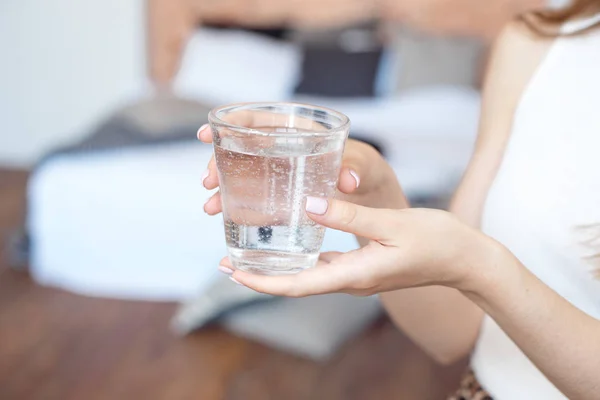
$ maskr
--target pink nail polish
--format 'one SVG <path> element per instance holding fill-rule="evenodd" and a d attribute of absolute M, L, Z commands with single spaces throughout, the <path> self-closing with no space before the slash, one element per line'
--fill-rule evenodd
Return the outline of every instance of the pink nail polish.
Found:
<path fill-rule="evenodd" d="M 205 213 L 207 213 L 206 208 L 207 204 L 209 203 L 212 198 L 211 196 L 209 199 L 207 199 L 203 206 L 203 209 Z"/>
<path fill-rule="evenodd" d="M 197 137 L 200 141 L 200 135 L 202 131 L 208 127 L 208 124 L 206 124 L 202 125 L 198 130 L 197 133 Z"/>
<path fill-rule="evenodd" d="M 245 286 L 243 284 L 238 281 L 234 278 L 233 277 L 229 277 L 230 280 L 236 284 L 241 286 Z"/>
<path fill-rule="evenodd" d="M 203 174 L 201 178 L 202 182 L 203 186 L 204 184 L 204 182 L 209 175 L 210 175 L 210 171 L 207 169 Z"/>
<path fill-rule="evenodd" d="M 230 275 L 234 273 L 235 272 L 231 269 L 222 265 L 219 265 L 218 270 L 223 273 L 227 275 Z"/>
<path fill-rule="evenodd" d="M 356 188 L 358 188 L 360 184 L 360 178 L 357 173 L 353 170 L 348 171 L 355 180 L 356 182 Z"/>
<path fill-rule="evenodd" d="M 319 215 L 323 215 L 327 212 L 328 206 L 328 201 L 325 199 L 313 197 L 308 197 L 306 203 L 306 211 L 310 213 Z"/>

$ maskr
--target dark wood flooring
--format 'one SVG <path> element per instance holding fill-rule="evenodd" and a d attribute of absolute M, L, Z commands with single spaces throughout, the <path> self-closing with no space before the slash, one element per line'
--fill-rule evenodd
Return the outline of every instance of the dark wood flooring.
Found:
<path fill-rule="evenodd" d="M 293 400 L 298 399 L 332 400 L 443 399 L 447 391 L 455 385 L 463 367 L 441 368 L 436 366 L 385 318 L 380 320 L 359 338 L 348 344 L 334 360 L 321 364 L 298 358 L 232 335 L 217 327 L 203 330 L 186 338 L 177 338 L 168 330 L 168 322 L 177 305 L 89 298 L 38 286 L 24 273 L 11 270 L 7 267 L 4 243 L 9 232 L 21 222 L 24 210 L 24 196 L 27 173 L 23 171 L 0 170 L 0 236 L 3 243 L 0 249 L 0 400 L 18 400 L 167 399 Z"/>

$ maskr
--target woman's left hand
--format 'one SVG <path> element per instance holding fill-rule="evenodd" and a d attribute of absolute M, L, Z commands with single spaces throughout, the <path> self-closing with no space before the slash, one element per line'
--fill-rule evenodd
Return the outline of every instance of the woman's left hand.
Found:
<path fill-rule="evenodd" d="M 296 297 L 339 292 L 364 296 L 411 287 L 434 285 L 450 286 L 462 290 L 470 290 L 472 276 L 479 273 L 478 265 L 483 258 L 496 253 L 491 250 L 497 247 L 496 242 L 465 224 L 448 212 L 428 209 L 414 209 L 392 210 L 367 208 L 343 201 L 309 198 L 307 202 L 307 214 L 316 222 L 327 227 L 347 232 L 370 239 L 370 243 L 361 249 L 345 253 L 323 253 L 317 266 L 295 275 L 277 276 L 257 275 L 235 269 L 226 257 L 221 263 L 220 270 L 232 274 L 234 281 L 259 292 L 282 296 Z"/>

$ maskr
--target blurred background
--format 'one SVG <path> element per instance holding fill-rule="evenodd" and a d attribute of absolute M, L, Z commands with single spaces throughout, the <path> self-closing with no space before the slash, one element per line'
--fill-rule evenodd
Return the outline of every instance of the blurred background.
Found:
<path fill-rule="evenodd" d="M 210 194 L 202 190 L 200 177 L 213 151 L 195 138 L 211 107 L 229 102 L 295 100 L 331 107 L 347 114 L 352 122 L 351 136 L 375 144 L 394 168 L 413 203 L 442 208 L 467 163 L 477 130 L 480 85 L 491 40 L 511 14 L 509 8 L 470 0 L 442 1 L 288 0 L 3 0 L 0 4 L 0 269 L 0 399 L 274 399 L 440 399 L 453 388 L 465 365 L 438 367 L 383 316 L 376 298 L 359 299 L 340 295 L 291 300 L 258 295 L 217 276 L 216 267 L 225 252 L 221 219 L 205 216 L 201 207 Z M 329 231 L 324 244 L 325 250 L 349 250 L 356 246 L 352 237 Z"/>

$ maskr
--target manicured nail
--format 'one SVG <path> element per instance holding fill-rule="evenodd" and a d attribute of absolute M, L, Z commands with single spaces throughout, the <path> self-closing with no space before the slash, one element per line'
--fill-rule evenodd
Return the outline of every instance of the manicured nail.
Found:
<path fill-rule="evenodd" d="M 221 265 L 219 265 L 218 270 L 223 273 L 227 275 L 231 275 L 235 272 L 233 270 L 225 266 Z"/>
<path fill-rule="evenodd" d="M 323 215 L 327 212 L 328 206 L 328 201 L 325 199 L 313 197 L 308 197 L 306 204 L 306 211 L 310 213 L 319 215 Z"/>
<path fill-rule="evenodd" d="M 207 128 L 209 124 L 205 124 L 203 125 L 199 128 L 197 132 L 197 136 L 198 140 L 200 140 L 200 136 L 201 132 Z"/>
<path fill-rule="evenodd" d="M 209 203 L 212 198 L 211 196 L 204 204 L 203 207 L 204 212 L 207 213 L 206 208 L 207 204 Z"/>
<path fill-rule="evenodd" d="M 204 182 L 206 179 L 210 174 L 210 170 L 206 169 L 208 170 L 205 170 L 201 178 L 202 182 L 203 185 L 205 186 Z"/>
<path fill-rule="evenodd" d="M 354 170 L 350 170 L 349 172 L 351 176 L 355 179 L 356 183 L 356 188 L 358 188 L 360 184 L 360 178 L 356 172 Z"/>
<path fill-rule="evenodd" d="M 236 284 L 241 286 L 245 286 L 234 278 L 230 276 L 229 279 Z"/>

